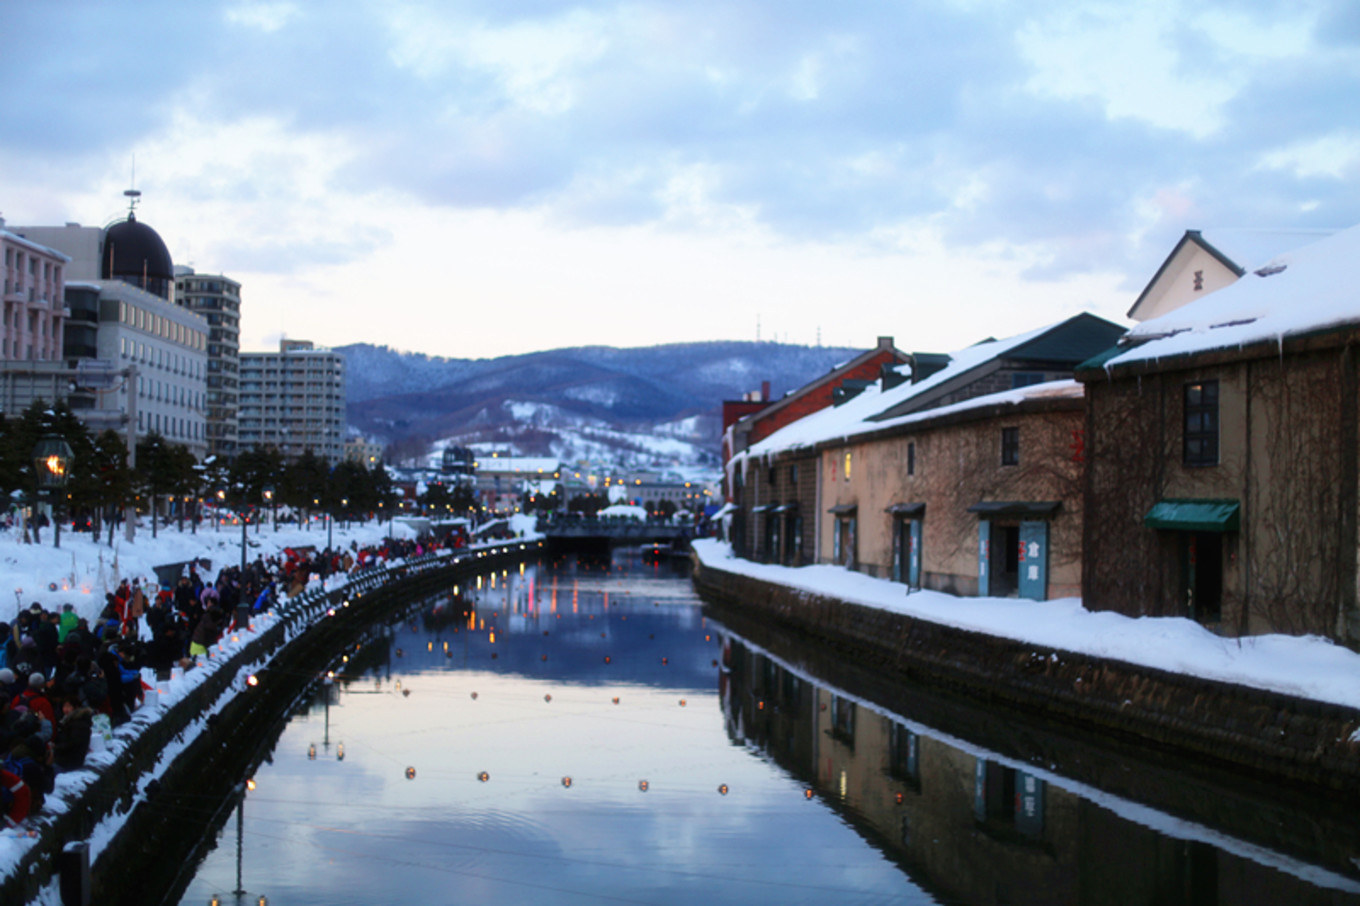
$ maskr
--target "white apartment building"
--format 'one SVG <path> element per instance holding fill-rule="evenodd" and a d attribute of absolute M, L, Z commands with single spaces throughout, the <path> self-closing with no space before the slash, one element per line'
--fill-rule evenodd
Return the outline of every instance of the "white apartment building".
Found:
<path fill-rule="evenodd" d="M 316 347 L 309 341 L 284 339 L 277 353 L 246 352 L 240 354 L 240 378 L 238 436 L 240 452 L 273 446 L 287 459 L 297 458 L 307 450 L 334 465 L 343 459 L 346 421 L 345 363 L 343 356 L 330 350 Z"/>

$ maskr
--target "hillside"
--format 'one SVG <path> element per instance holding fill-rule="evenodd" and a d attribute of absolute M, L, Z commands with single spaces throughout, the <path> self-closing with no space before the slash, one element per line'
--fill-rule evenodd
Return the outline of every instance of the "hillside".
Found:
<path fill-rule="evenodd" d="M 619 455 L 638 465 L 684 462 L 696 466 L 716 461 L 722 401 L 738 398 L 769 380 L 773 399 L 854 356 L 861 350 L 733 341 L 662 345 L 642 348 L 578 347 L 490 359 L 447 359 L 358 343 L 335 349 L 346 357 L 349 425 L 410 455 L 438 440 L 455 439 L 460 443 L 512 443 L 524 455 L 553 455 L 568 460 Z"/>

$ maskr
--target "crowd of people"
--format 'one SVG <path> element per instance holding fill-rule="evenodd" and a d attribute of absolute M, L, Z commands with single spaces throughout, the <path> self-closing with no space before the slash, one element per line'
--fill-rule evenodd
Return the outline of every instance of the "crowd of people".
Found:
<path fill-rule="evenodd" d="M 370 569 L 390 559 L 418 556 L 456 542 L 388 539 L 382 545 L 319 551 L 285 549 L 283 556 L 259 557 L 243 569 L 235 565 L 219 571 L 214 581 L 206 581 L 196 563 L 185 566 L 173 587 L 163 588 L 126 578 L 107 597 L 95 621 L 79 615 L 70 602 L 51 612 L 35 601 L 10 622 L 0 624 L 0 826 L 15 827 L 40 810 L 59 773 L 81 769 L 94 741 L 105 740 L 141 706 L 147 689 L 142 670 L 153 670 L 158 678 L 168 678 L 175 668 L 190 669 L 210 652 L 224 633 L 248 629 L 255 615 L 272 607 L 281 589 L 291 596 L 305 590 L 310 582 L 338 573 Z"/>

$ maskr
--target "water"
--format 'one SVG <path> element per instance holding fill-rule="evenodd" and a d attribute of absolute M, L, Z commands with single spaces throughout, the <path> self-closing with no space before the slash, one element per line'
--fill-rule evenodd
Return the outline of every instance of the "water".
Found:
<path fill-rule="evenodd" d="M 719 692 L 723 643 L 705 620 L 682 572 L 617 553 L 612 569 L 568 562 L 554 576 L 534 566 L 460 589 L 350 655 L 371 660 L 292 720 L 245 800 L 241 860 L 245 903 L 266 895 L 270 904 L 501 903 L 932 903 L 892 860 L 864 840 L 842 816 L 769 759 L 728 734 Z M 183 896 L 182 903 L 234 902 L 236 883 L 236 817 L 231 818 Z M 463 615 L 466 601 L 476 602 L 472 618 Z"/>
<path fill-rule="evenodd" d="M 611 563 L 535 564 L 441 594 L 337 657 L 338 678 L 291 720 L 245 799 L 240 852 L 242 902 L 271 904 L 588 903 L 1346 903 L 1360 903 L 1360 833 L 1347 813 L 1250 790 L 1248 785 L 1141 764 L 1100 741 L 1075 741 L 997 714 L 862 676 L 854 664 L 740 623 L 739 616 L 706 617 L 679 563 L 644 564 L 636 553 L 616 552 Z M 237 823 L 233 816 L 183 894 L 182 903 L 237 902 Z"/>

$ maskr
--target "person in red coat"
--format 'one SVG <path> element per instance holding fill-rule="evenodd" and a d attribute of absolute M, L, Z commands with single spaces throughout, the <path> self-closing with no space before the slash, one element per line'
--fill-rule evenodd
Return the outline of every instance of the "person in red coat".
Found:
<path fill-rule="evenodd" d="M 56 721 L 52 705 L 45 695 L 46 680 L 41 673 L 35 672 L 30 677 L 28 689 L 13 698 L 11 707 L 24 707 L 29 711 L 48 721 L 50 726 L 55 726 Z"/>
<path fill-rule="evenodd" d="M 31 792 L 21 778 L 7 770 L 0 769 L 0 801 L 3 805 L 5 826 L 13 829 L 23 822 L 30 812 Z"/>

